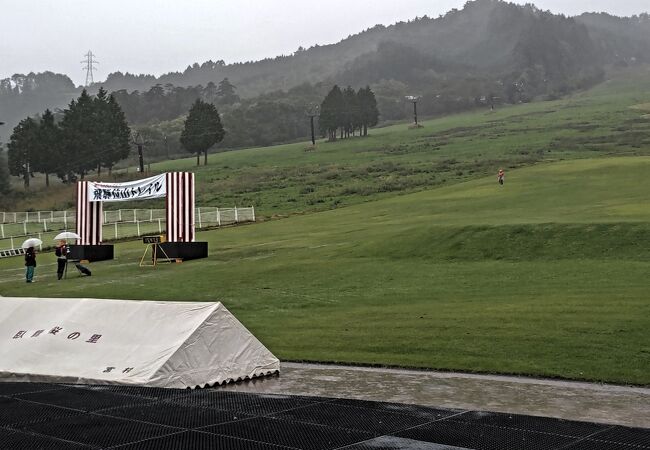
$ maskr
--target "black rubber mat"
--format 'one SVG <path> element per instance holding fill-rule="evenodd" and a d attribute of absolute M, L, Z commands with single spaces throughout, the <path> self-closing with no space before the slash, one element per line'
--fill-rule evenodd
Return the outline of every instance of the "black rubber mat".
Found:
<path fill-rule="evenodd" d="M 120 419 L 92 414 L 86 414 L 72 418 L 61 419 L 25 426 L 24 431 L 32 432 L 36 434 L 50 436 L 70 442 L 76 442 L 97 447 L 110 447 L 172 434 L 183 430 L 181 429 L 151 424 L 132 420 Z"/>
<path fill-rule="evenodd" d="M 171 436 L 143 441 L 124 446 L 116 447 L 120 450 L 176 450 L 180 449 L 197 450 L 239 450 L 243 449 L 248 450 L 292 450 L 288 447 L 276 446 L 265 443 L 261 443 L 248 440 L 229 437 L 194 431 L 185 431 Z"/>
<path fill-rule="evenodd" d="M 525 431 L 532 431 L 542 433 L 548 433 L 573 437 L 586 437 L 603 430 L 602 425 L 575 422 L 558 419 L 539 417 L 508 414 L 477 412 L 467 412 L 449 420 L 470 423 L 479 424 L 492 427 L 514 429 Z"/>
<path fill-rule="evenodd" d="M 519 415 L 445 409 L 377 402 L 279 395 L 250 394 L 230 391 L 227 387 L 195 391 L 111 386 L 77 386 L 19 383 L 0 383 L 0 450 L 18 450 L 119 449 L 123 450 L 282 449 L 324 450 L 329 449 L 365 450 L 376 449 L 443 450 L 650 450 L 650 430 Z"/>
<path fill-rule="evenodd" d="M 429 422 L 426 418 L 368 408 L 360 408 L 352 406 L 344 406 L 330 403 L 311 405 L 275 414 L 272 417 L 299 422 L 331 426 L 339 428 L 373 433 L 374 436 L 387 434 Z"/>
<path fill-rule="evenodd" d="M 243 421 L 209 427 L 201 430 L 211 433 L 287 447 L 311 450 L 328 449 L 334 449 L 372 438 L 371 433 L 292 421 L 288 421 L 265 417 L 259 417 Z"/>
<path fill-rule="evenodd" d="M 0 449 L 7 450 L 78 450 L 91 449 L 91 447 L 55 439 L 49 436 L 40 436 L 13 430 L 7 430 L 0 428 Z"/>
<path fill-rule="evenodd" d="M 179 427 L 186 429 L 193 429 L 197 428 L 242 420 L 252 416 L 243 413 L 198 407 L 193 407 L 182 405 L 165 405 L 165 407 L 152 408 L 148 405 L 139 405 L 124 408 L 112 409 L 101 413 L 102 414 L 115 417 L 163 425 Z"/>
<path fill-rule="evenodd" d="M 31 403 L 11 398 L 0 398 L 0 423 L 4 426 L 8 426 L 17 429 L 28 424 L 49 421 L 61 418 L 65 418 L 81 414 L 80 412 L 73 410 L 55 406 Z"/>
<path fill-rule="evenodd" d="M 550 433 L 541 433 L 516 429 L 494 427 L 475 423 L 443 420 L 419 426 L 396 434 L 396 436 L 406 438 L 417 441 L 421 441 L 472 449 L 491 450 L 536 450 L 557 449 L 564 448 L 577 439 Z"/>
<path fill-rule="evenodd" d="M 14 398 L 40 404 L 54 405 L 67 408 L 81 410 L 87 412 L 136 404 L 141 403 L 151 402 L 151 399 L 140 397 L 122 395 L 118 393 L 105 392 L 101 391 L 94 391 L 77 387 L 71 387 L 73 388 L 37 392 L 15 395 Z"/>
<path fill-rule="evenodd" d="M 271 413 L 289 410 L 312 404 L 321 402 L 321 399 L 312 399 L 304 397 L 300 397 L 273 395 L 253 395 L 236 392 L 229 392 L 223 389 L 213 390 L 197 390 L 190 395 L 167 399 L 167 401 L 184 405 L 206 407 L 229 411 L 241 412 L 247 414 L 255 416 L 265 415 Z"/>

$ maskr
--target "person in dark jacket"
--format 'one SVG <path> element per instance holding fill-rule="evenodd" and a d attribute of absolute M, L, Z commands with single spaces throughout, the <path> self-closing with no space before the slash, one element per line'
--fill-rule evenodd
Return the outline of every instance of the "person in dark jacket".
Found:
<path fill-rule="evenodd" d="M 34 247 L 29 247 L 26 251 L 25 255 L 26 277 L 26 283 L 32 283 L 36 265 L 36 253 Z"/>
<path fill-rule="evenodd" d="M 59 245 L 55 249 L 55 254 L 57 258 L 57 276 L 58 280 L 61 280 L 64 274 L 67 262 L 67 257 L 69 250 L 66 241 L 62 240 L 63 241 L 59 241 Z"/>

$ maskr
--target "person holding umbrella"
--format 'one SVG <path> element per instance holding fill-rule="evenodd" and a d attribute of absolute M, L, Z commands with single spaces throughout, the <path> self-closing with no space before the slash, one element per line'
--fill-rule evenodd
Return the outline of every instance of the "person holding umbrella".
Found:
<path fill-rule="evenodd" d="M 59 242 L 55 249 L 55 254 L 57 258 L 57 276 L 58 280 L 62 279 L 67 268 L 68 256 L 70 252 L 70 248 L 67 244 L 67 240 L 70 239 L 78 240 L 81 237 L 77 234 L 72 232 L 65 231 L 60 233 L 53 238 Z"/>
<path fill-rule="evenodd" d="M 26 283 L 32 283 L 36 265 L 36 253 L 34 247 L 28 247 L 25 253 L 26 279 Z"/>
<path fill-rule="evenodd" d="M 37 238 L 31 238 L 22 243 L 21 247 L 25 250 L 25 254 L 26 278 L 26 282 L 29 283 L 33 282 L 33 278 L 35 270 L 36 265 L 36 256 L 35 247 L 41 245 L 42 241 Z"/>
<path fill-rule="evenodd" d="M 66 240 L 60 240 L 58 244 L 55 249 L 55 254 L 57 258 L 57 279 L 61 280 L 65 271 L 67 263 L 67 256 L 69 251 Z"/>

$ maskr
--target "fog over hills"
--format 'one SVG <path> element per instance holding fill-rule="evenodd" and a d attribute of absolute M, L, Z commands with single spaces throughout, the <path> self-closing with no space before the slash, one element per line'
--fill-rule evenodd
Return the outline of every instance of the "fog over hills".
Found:
<path fill-rule="evenodd" d="M 336 44 L 300 49 L 293 54 L 254 62 L 226 64 L 222 61 L 196 62 L 181 72 L 168 73 L 159 77 L 116 72 L 88 89 L 93 93 L 101 85 L 110 92 L 122 91 L 122 100 L 133 91 L 145 92 L 160 84 L 162 96 L 176 88 L 200 87 L 194 95 L 205 96 L 205 88 L 228 78 L 243 101 L 278 91 L 287 92 L 274 98 L 286 98 L 302 88 L 302 94 L 294 95 L 296 103 L 317 98 L 332 84 L 359 86 L 371 85 L 378 95 L 384 120 L 405 118 L 404 107 L 394 105 L 406 92 L 423 95 L 423 113 L 435 114 L 464 109 L 474 101 L 498 98 L 501 102 L 512 103 L 562 95 L 594 84 L 603 79 L 605 68 L 614 65 L 630 65 L 650 62 L 650 16 L 646 14 L 626 18 L 590 13 L 574 17 L 550 14 L 531 5 L 521 6 L 498 0 L 476 0 L 468 2 L 462 10 L 453 10 L 438 18 L 424 17 L 387 26 L 379 25 L 349 37 Z M 17 75 L 0 81 L 0 116 L 8 124 L 0 128 L 1 138 L 5 143 L 12 127 L 25 116 L 41 113 L 45 108 L 62 108 L 81 91 L 66 75 L 45 72 L 37 74 Z M 125 111 L 131 123 L 153 122 L 177 116 L 176 111 L 167 111 L 164 116 L 140 117 L 134 112 Z"/>

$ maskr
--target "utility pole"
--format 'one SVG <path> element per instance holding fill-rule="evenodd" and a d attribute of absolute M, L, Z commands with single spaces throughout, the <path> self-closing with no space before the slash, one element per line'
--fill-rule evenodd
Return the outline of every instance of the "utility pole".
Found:
<path fill-rule="evenodd" d="M 85 85 L 86 87 L 94 83 L 93 74 L 93 70 L 97 70 L 95 65 L 100 63 L 94 59 L 95 55 L 89 50 L 87 54 L 83 56 L 87 59 L 80 62 L 86 65 L 82 68 L 86 71 L 86 80 Z"/>
<path fill-rule="evenodd" d="M 144 173 L 144 169 L 143 150 L 143 146 L 140 142 L 138 145 L 137 143 L 139 158 L 139 169 L 141 173 Z"/>
<path fill-rule="evenodd" d="M 25 170 L 23 179 L 24 181 L 24 186 L 25 190 L 29 190 L 30 184 L 30 169 L 29 154 L 27 150 L 25 153 Z"/>
<path fill-rule="evenodd" d="M 138 150 L 139 164 L 139 169 L 140 173 L 144 174 L 144 169 L 143 146 L 144 142 L 140 133 L 136 132 L 135 136 L 132 138 L 132 142 L 136 145 Z"/>
<path fill-rule="evenodd" d="M 314 104 L 312 104 L 308 107 L 306 115 L 310 118 L 311 130 L 311 137 L 312 145 L 315 146 L 315 132 L 314 119 L 315 117 L 319 117 L 320 113 L 320 105 Z"/>

